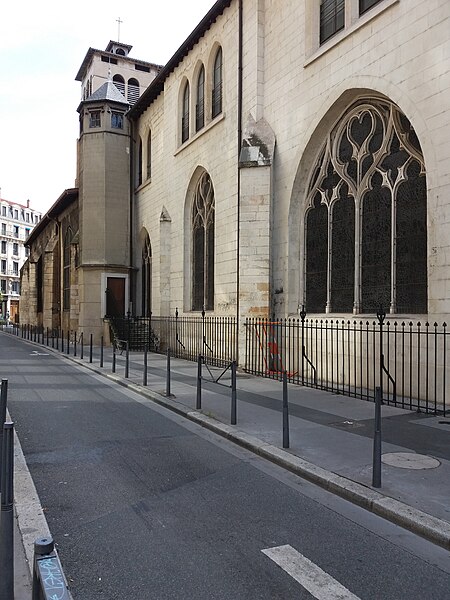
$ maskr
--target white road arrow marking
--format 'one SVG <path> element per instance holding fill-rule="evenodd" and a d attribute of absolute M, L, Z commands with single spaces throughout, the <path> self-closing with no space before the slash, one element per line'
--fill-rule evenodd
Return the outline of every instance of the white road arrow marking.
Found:
<path fill-rule="evenodd" d="M 265 549 L 261 551 L 284 570 L 307 590 L 312 595 L 318 600 L 361 600 L 319 567 L 297 551 L 290 544 L 277 547 Z"/>

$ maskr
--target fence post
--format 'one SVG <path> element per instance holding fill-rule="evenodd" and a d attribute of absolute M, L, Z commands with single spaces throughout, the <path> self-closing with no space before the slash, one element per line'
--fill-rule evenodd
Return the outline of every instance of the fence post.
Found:
<path fill-rule="evenodd" d="M 93 335 L 91 332 L 90 337 L 90 350 L 89 359 L 89 363 L 92 363 L 93 345 Z"/>
<path fill-rule="evenodd" d="M 304 333 L 304 324 L 306 316 L 306 313 L 304 305 L 302 305 L 302 310 L 300 311 L 301 325 L 302 349 L 302 353 L 301 357 L 302 357 L 301 369 L 302 385 L 304 385 L 304 360 L 305 354 Z"/>
<path fill-rule="evenodd" d="M 283 448 L 290 448 L 289 429 L 289 412 L 288 397 L 287 376 L 287 372 L 285 369 L 283 372 Z"/>
<path fill-rule="evenodd" d="M 143 376 L 143 386 L 147 386 L 147 377 L 148 357 L 148 352 L 147 343 L 145 344 L 144 353 L 144 357 Z"/>
<path fill-rule="evenodd" d="M 170 347 L 168 347 L 167 352 L 166 373 L 166 397 L 170 397 L 172 395 L 171 392 L 171 356 Z"/>
<path fill-rule="evenodd" d="M 382 402 L 383 394 L 383 370 L 384 364 L 383 341 L 383 324 L 386 317 L 386 312 L 380 304 L 380 308 L 377 312 L 377 317 L 379 324 L 379 332 L 380 336 L 379 341 L 379 375 L 380 397 Z"/>
<path fill-rule="evenodd" d="M 202 369 L 202 356 L 200 353 L 198 356 L 197 383 L 196 405 L 196 407 L 197 411 L 201 409 L 201 391 Z"/>
<path fill-rule="evenodd" d="M 126 343 L 126 354 L 125 373 L 125 378 L 128 378 L 129 376 L 129 340 L 127 340 Z"/>
<path fill-rule="evenodd" d="M 113 343 L 113 348 L 112 365 L 112 373 L 115 373 L 116 371 L 116 349 L 115 340 Z"/>
<path fill-rule="evenodd" d="M 103 358 L 104 344 L 104 340 L 102 335 L 101 337 L 100 354 L 100 368 L 103 368 L 104 356 Z"/>
<path fill-rule="evenodd" d="M 5 598 L 14 599 L 14 562 L 13 558 L 14 554 L 13 507 L 13 462 L 14 458 L 13 439 L 13 432 L 14 424 L 10 422 L 2 424 L 3 432 L 3 446 L 1 466 L 1 525 L 0 548 L 0 598 Z"/>
<path fill-rule="evenodd" d="M 376 386 L 375 397 L 375 408 L 374 431 L 373 456 L 373 468 L 372 487 L 381 488 L 381 452 L 382 448 L 381 429 L 381 405 L 382 403 L 381 388 Z"/>
<path fill-rule="evenodd" d="M 231 366 L 231 424 L 236 426 L 237 420 L 237 399 L 236 378 L 236 374 L 237 366 L 236 361 L 232 361 Z"/>

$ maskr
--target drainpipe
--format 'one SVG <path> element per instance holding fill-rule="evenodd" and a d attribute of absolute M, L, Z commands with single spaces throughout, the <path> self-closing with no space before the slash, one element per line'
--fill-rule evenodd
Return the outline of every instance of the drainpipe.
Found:
<path fill-rule="evenodd" d="M 129 156 L 130 168 L 130 182 L 129 215 L 129 284 L 128 307 L 126 307 L 127 312 L 129 310 L 130 302 L 132 302 L 133 310 L 135 312 L 135 306 L 133 301 L 134 299 L 132 295 L 133 287 L 133 281 L 134 276 L 133 271 L 133 227 L 134 183 L 134 123 L 132 118 L 129 118 L 130 130 L 130 152 Z"/>
<path fill-rule="evenodd" d="M 239 354 L 239 340 L 240 318 L 240 188 L 241 182 L 239 160 L 242 141 L 242 112 L 243 100 L 242 96 L 243 88 L 243 0 L 239 0 L 238 11 L 238 116 L 238 125 L 237 130 L 238 134 L 237 155 L 237 236 L 236 267 L 237 271 L 236 278 L 236 314 L 237 324 L 236 347 L 236 354 L 235 359 L 238 360 Z"/>

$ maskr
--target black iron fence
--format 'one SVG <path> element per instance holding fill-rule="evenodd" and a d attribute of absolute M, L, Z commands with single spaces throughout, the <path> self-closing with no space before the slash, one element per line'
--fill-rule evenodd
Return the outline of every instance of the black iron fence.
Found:
<path fill-rule="evenodd" d="M 200 354 L 204 357 L 205 361 L 212 365 L 221 366 L 231 363 L 236 357 L 236 340 L 237 330 L 235 317 L 209 317 L 203 312 L 198 316 L 179 316 L 177 310 L 174 316 L 165 316 L 110 318 L 111 328 L 115 338 L 129 341 L 131 350 L 142 350 L 146 348 L 151 351 L 164 354 L 170 349 L 172 356 L 196 362 Z"/>
<path fill-rule="evenodd" d="M 447 324 L 386 321 L 383 313 L 373 320 L 306 319 L 303 312 L 300 319 L 246 319 L 246 348 L 245 371 L 257 375 L 280 379 L 285 371 L 290 382 L 363 399 L 373 400 L 375 387 L 381 386 L 384 402 L 405 408 L 445 414 L 449 389 L 450 367 L 448 355 L 448 341 L 449 335 Z"/>

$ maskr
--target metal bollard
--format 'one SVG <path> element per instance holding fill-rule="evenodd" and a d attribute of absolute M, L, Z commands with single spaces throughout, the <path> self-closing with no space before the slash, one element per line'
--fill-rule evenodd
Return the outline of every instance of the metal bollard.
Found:
<path fill-rule="evenodd" d="M 147 346 L 145 346 L 144 353 L 144 357 L 143 376 L 143 386 L 147 386 L 147 379 L 148 359 L 148 351 Z"/>
<path fill-rule="evenodd" d="M 126 354 L 125 373 L 125 378 L 128 378 L 129 376 L 129 342 L 127 339 L 126 344 Z"/>
<path fill-rule="evenodd" d="M 1 382 L 0 407 L 0 421 L 1 425 L 0 430 L 0 491 L 1 489 L 1 480 L 2 476 L 1 469 L 2 460 L 3 440 L 3 425 L 6 420 L 7 399 L 8 385 L 8 379 L 2 379 Z M 1 528 L 1 522 L 0 525 Z"/>
<path fill-rule="evenodd" d="M 231 424 L 236 426 L 237 420 L 237 396 L 236 381 L 236 377 L 237 365 L 235 360 L 231 364 Z"/>
<path fill-rule="evenodd" d="M 66 583 L 59 558 L 54 549 L 54 542 L 51 536 L 37 539 L 34 544 L 33 571 L 32 594 L 32 600 L 48 600 L 52 599 L 65 600 L 69 600 Z"/>
<path fill-rule="evenodd" d="M 112 365 L 112 373 L 115 373 L 116 371 L 116 346 L 114 342 L 113 344 L 113 348 Z"/>
<path fill-rule="evenodd" d="M 170 348 L 168 348 L 167 351 L 167 356 L 166 377 L 166 395 L 167 397 L 171 397 L 171 358 Z"/>
<path fill-rule="evenodd" d="M 49 329 L 47 326 L 46 331 L 46 344 L 48 348 L 49 345 Z"/>
<path fill-rule="evenodd" d="M 287 374 L 286 369 L 283 373 L 283 448 L 289 448 L 290 444 L 289 435 L 289 418 L 288 395 L 287 378 Z"/>
<path fill-rule="evenodd" d="M 62 329 L 61 334 L 61 353 L 65 354 L 64 353 L 64 333 Z M 58 348 L 58 345 L 57 346 Z"/>
<path fill-rule="evenodd" d="M 92 363 L 93 357 L 92 359 L 93 347 L 93 335 L 91 332 L 90 337 L 90 350 L 89 359 L 89 363 Z"/>
<path fill-rule="evenodd" d="M 80 357 L 82 361 L 84 357 L 84 332 L 81 332 L 80 339 Z"/>
<path fill-rule="evenodd" d="M 56 349 L 59 350 L 59 326 L 56 333 Z"/>
<path fill-rule="evenodd" d="M 70 353 L 70 329 L 68 329 L 67 334 L 67 355 L 71 354 Z"/>
<path fill-rule="evenodd" d="M 77 355 L 77 333 L 75 330 L 74 335 L 74 351 L 73 356 L 76 357 Z"/>
<path fill-rule="evenodd" d="M 8 422 L 3 424 L 3 446 L 1 466 L 1 514 L 0 559 L 0 598 L 9 599 L 14 599 L 14 535 L 13 526 L 14 522 L 13 505 L 13 472 L 14 448 L 13 437 L 14 427 L 13 423 Z"/>
<path fill-rule="evenodd" d="M 374 430 L 373 455 L 373 467 L 372 486 L 376 488 L 381 488 L 381 458 L 382 450 L 381 427 L 381 405 L 382 403 L 381 388 L 376 386 L 375 397 L 375 407 Z"/>
<path fill-rule="evenodd" d="M 197 380 L 196 408 L 197 410 L 201 410 L 201 390 L 202 368 L 202 357 L 199 353 L 198 358 Z"/>
<path fill-rule="evenodd" d="M 103 358 L 104 342 L 103 336 L 101 336 L 100 354 L 100 367 L 103 368 L 104 356 Z"/>

